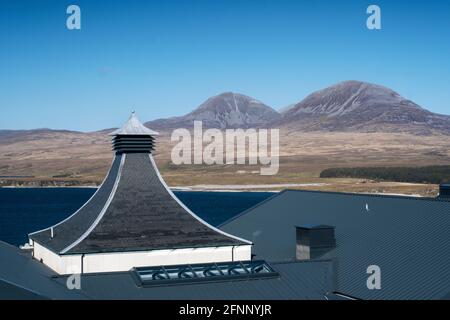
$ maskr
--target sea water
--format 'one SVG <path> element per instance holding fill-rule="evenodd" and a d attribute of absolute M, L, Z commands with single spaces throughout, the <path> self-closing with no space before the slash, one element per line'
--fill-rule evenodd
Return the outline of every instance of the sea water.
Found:
<path fill-rule="evenodd" d="M 27 242 L 27 234 L 53 225 L 64 219 L 73 213 L 80 207 L 92 196 L 96 189 L 92 188 L 0 188 L 0 241 L 4 241 L 14 245 L 20 245 Z M 210 192 L 180 191 L 175 193 L 180 200 L 195 213 L 210 224 L 216 226 L 273 195 L 269 192 Z"/>

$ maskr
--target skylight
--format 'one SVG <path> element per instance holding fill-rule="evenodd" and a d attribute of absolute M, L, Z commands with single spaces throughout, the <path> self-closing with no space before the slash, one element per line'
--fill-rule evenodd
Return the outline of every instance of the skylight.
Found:
<path fill-rule="evenodd" d="M 258 261 L 246 261 L 202 264 L 184 265 L 169 266 L 147 267 L 134 268 L 133 271 L 139 285 L 144 287 L 156 285 L 166 285 L 187 283 L 200 282 L 208 282 L 225 281 L 264 278 L 278 277 L 278 273 L 268 264 L 264 261 L 260 260 Z"/>

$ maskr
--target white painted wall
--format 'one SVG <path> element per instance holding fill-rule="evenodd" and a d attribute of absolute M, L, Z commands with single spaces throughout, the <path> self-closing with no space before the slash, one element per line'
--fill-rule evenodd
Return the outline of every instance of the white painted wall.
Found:
<path fill-rule="evenodd" d="M 38 260 L 42 259 L 44 263 L 55 271 L 60 274 L 70 274 L 81 273 L 82 268 L 84 273 L 93 273 L 110 272 L 127 271 L 135 267 L 158 266 L 163 265 L 167 266 L 172 265 L 220 262 L 239 261 L 246 261 L 251 260 L 251 245 L 183 249 L 143 251 L 110 253 L 86 254 L 82 259 L 82 255 L 58 255 L 35 242 L 34 245 L 34 257 Z M 83 269 L 81 266 L 83 259 Z"/>
<path fill-rule="evenodd" d="M 250 245 L 244 245 L 242 246 L 238 246 L 234 248 L 234 261 L 247 261 L 251 260 L 251 250 L 252 246 Z"/>
<path fill-rule="evenodd" d="M 41 261 L 46 265 L 59 274 L 81 274 L 81 255 L 71 255 L 61 256 L 56 254 L 50 250 L 46 248 L 35 242 L 34 243 L 33 255 L 36 260 Z"/>
<path fill-rule="evenodd" d="M 85 273 L 105 272 L 128 271 L 134 267 L 157 266 L 163 265 L 166 266 L 170 265 L 189 264 L 233 261 L 233 246 L 225 247 L 199 248 L 194 248 L 170 250 L 157 250 L 142 252 L 105 253 L 101 254 L 86 255 L 84 258 L 84 265 L 83 269 Z M 234 261 L 237 256 L 241 260 L 251 260 L 250 245 L 245 245 L 249 250 L 234 248 Z"/>

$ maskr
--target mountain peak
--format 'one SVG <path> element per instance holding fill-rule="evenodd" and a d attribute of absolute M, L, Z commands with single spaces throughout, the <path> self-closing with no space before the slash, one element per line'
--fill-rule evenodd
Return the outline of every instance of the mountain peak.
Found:
<path fill-rule="evenodd" d="M 292 108 L 283 113 L 283 119 L 276 124 L 281 125 L 290 125 L 302 130 L 357 131 L 407 131 L 428 132 L 433 129 L 446 131 L 450 130 L 449 117 L 434 114 L 422 108 L 413 102 L 406 99 L 396 92 L 384 86 L 360 81 L 351 80 L 341 82 L 311 94 Z"/>
<path fill-rule="evenodd" d="M 227 128 L 245 128 L 265 126 L 272 121 L 280 118 L 280 114 L 270 107 L 258 100 L 242 94 L 231 92 L 224 92 L 208 99 L 193 111 L 184 116 L 167 119 L 156 120 L 146 124 L 160 130 L 182 127 L 192 127 L 194 121 L 202 121 L 205 127 L 224 129 Z"/>
<path fill-rule="evenodd" d="M 277 112 L 259 100 L 242 94 L 231 92 L 224 92 L 208 99 L 193 111 L 181 117 L 156 120 L 146 124 L 153 128 L 163 130 L 169 130 L 175 128 L 192 128 L 194 120 L 202 120 L 205 127 L 222 129 L 231 128 L 270 127 L 292 129 L 298 131 L 348 131 L 371 132 L 408 132 L 416 134 L 429 134 L 433 132 L 450 133 L 450 117 L 429 112 L 389 88 L 376 84 L 353 80 L 338 83 L 313 93 L 298 103 L 289 106 L 280 110 L 281 114 Z"/>
<path fill-rule="evenodd" d="M 419 106 L 404 98 L 394 91 L 388 88 L 378 85 L 359 81 L 352 80 L 342 82 L 318 91 L 311 94 L 293 108 L 290 112 L 295 114 L 304 113 L 326 114 L 332 116 L 337 116 L 347 114 L 361 108 L 370 107 L 370 108 L 383 107 L 402 104 L 415 108 L 420 108 Z"/>
<path fill-rule="evenodd" d="M 212 97 L 207 100 L 204 104 L 210 100 L 217 100 L 222 99 L 227 100 L 232 99 L 233 103 L 235 99 L 239 101 L 242 101 L 255 104 L 256 105 L 265 105 L 264 103 L 256 99 L 251 97 L 244 94 L 227 91 L 229 92 L 224 92 Z"/>

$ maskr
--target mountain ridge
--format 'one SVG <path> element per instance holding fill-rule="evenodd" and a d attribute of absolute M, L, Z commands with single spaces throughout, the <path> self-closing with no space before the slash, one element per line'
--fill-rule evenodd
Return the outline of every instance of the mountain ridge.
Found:
<path fill-rule="evenodd" d="M 450 135 L 450 116 L 434 113 L 403 97 L 392 89 L 376 84 L 353 80 L 341 82 L 314 92 L 298 102 L 282 108 L 278 111 L 257 99 L 243 94 L 231 92 L 225 92 L 209 98 L 192 111 L 182 116 L 152 120 L 144 124 L 150 128 L 164 132 L 170 131 L 177 128 L 186 128 L 191 129 L 195 120 L 202 121 L 205 128 L 216 128 L 220 129 L 233 128 L 278 128 L 290 131 L 309 132 L 313 131 L 334 132 L 405 132 L 422 135 L 427 135 L 435 133 Z M 31 136 L 36 134 L 57 133 L 83 133 L 78 131 L 68 130 L 56 130 L 44 128 L 28 130 L 0 130 L 0 139 Z M 87 133 L 108 133 L 114 129 L 109 128 Z"/>
<path fill-rule="evenodd" d="M 275 121 L 271 125 L 284 127 L 301 131 L 327 131 L 331 132 L 340 131 L 346 132 L 350 131 L 367 132 L 407 132 L 421 134 L 430 134 L 435 131 L 441 133 L 450 134 L 450 116 L 433 113 L 412 102 L 391 89 L 383 86 L 359 81 L 352 80 L 339 83 L 312 93 L 288 110 L 282 114 L 282 118 Z"/>
<path fill-rule="evenodd" d="M 155 120 L 144 123 L 149 127 L 158 130 L 164 130 L 176 128 L 191 128 L 195 120 L 202 120 L 204 127 L 217 128 L 221 129 L 230 128 L 240 128 L 259 127 L 279 118 L 280 114 L 275 110 L 257 99 L 242 94 L 230 92 L 225 92 L 209 98 L 191 112 L 183 116 Z"/>

